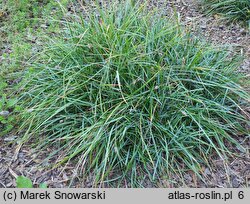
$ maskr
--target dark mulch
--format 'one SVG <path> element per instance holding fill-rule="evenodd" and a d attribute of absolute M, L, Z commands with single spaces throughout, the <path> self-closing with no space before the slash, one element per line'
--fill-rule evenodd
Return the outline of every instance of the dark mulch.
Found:
<path fill-rule="evenodd" d="M 74 161 L 68 163 L 67 166 L 62 166 L 51 170 L 47 170 L 56 160 L 51 160 L 46 163 L 41 165 L 42 161 L 46 158 L 48 152 L 54 151 L 51 149 L 47 149 L 43 152 L 38 157 L 33 153 L 28 144 L 24 146 L 19 150 L 19 146 L 15 143 L 11 144 L 10 140 L 14 139 L 13 136 L 10 136 L 0 139 L 0 187 L 15 187 L 16 185 L 15 179 L 17 175 L 23 175 L 29 177 L 33 182 L 34 186 L 37 186 L 41 183 L 45 182 L 48 186 L 53 188 L 70 187 L 93 187 L 93 178 L 91 175 L 87 178 L 83 177 L 80 171 L 76 172 Z M 203 175 L 203 181 L 199 178 L 191 171 L 184 173 L 182 177 L 173 174 L 166 177 L 163 176 L 157 183 L 152 182 L 147 179 L 144 180 L 142 184 L 145 187 L 249 187 L 250 185 L 250 139 L 242 136 L 237 139 L 249 151 L 243 154 L 240 150 L 233 146 L 228 145 L 232 151 L 236 152 L 239 156 L 229 158 L 227 161 L 212 155 L 209 159 L 210 163 L 210 166 L 202 166 L 200 173 Z M 130 187 L 130 183 L 125 181 L 121 187 Z M 109 187 L 116 186 L 115 183 L 110 186 L 103 184 L 100 186 Z"/>

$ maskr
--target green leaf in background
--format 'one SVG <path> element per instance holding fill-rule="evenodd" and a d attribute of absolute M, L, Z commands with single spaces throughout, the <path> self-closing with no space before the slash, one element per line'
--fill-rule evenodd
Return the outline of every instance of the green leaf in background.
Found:
<path fill-rule="evenodd" d="M 4 104 L 5 102 L 3 98 L 0 98 L 0 110 L 2 110 L 4 106 Z"/>
<path fill-rule="evenodd" d="M 5 117 L 0 115 L 0 122 L 3 123 L 4 123 L 5 119 Z"/>
<path fill-rule="evenodd" d="M 45 183 L 41 183 L 40 185 L 39 183 L 39 188 L 47 188 L 47 184 Z"/>
<path fill-rule="evenodd" d="M 8 132 L 14 128 L 14 126 L 10 124 L 8 124 L 5 131 Z"/>
<path fill-rule="evenodd" d="M 13 98 L 15 99 L 9 99 L 7 102 L 7 106 L 8 108 L 12 107 L 17 103 L 17 99 Z"/>
<path fill-rule="evenodd" d="M 33 186 L 32 182 L 29 178 L 22 176 L 18 176 L 16 180 L 17 188 L 33 188 Z"/>
<path fill-rule="evenodd" d="M 9 85 L 5 82 L 0 82 L 0 93 L 2 93 L 4 88 L 5 88 Z"/>
<path fill-rule="evenodd" d="M 21 111 L 23 109 L 21 108 L 23 107 L 16 105 L 14 109 L 14 111 Z"/>

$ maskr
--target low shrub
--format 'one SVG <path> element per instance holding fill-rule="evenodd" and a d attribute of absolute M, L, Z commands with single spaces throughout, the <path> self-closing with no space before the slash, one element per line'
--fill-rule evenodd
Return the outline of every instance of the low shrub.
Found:
<path fill-rule="evenodd" d="M 242 114 L 243 110 L 242 105 L 250 97 L 239 84 L 239 75 L 234 71 L 237 66 L 237 59 L 229 59 L 227 52 L 219 50 L 183 31 L 179 25 L 164 17 L 158 16 L 157 11 L 147 12 L 145 6 L 137 5 L 133 6 L 127 2 L 114 5 L 108 9 L 99 9 L 95 12 L 90 13 L 86 19 L 67 23 L 64 36 L 52 40 L 29 70 L 23 87 L 24 93 L 21 100 L 25 110 L 22 114 L 24 122 L 21 128 L 27 132 L 22 138 L 22 142 L 32 139 L 36 153 L 45 148 L 52 147 L 56 150 L 48 153 L 47 160 L 57 155 L 57 165 L 62 164 L 77 157 L 76 169 L 84 168 L 85 175 L 94 174 L 95 182 L 129 178 L 132 186 L 137 186 L 145 175 L 151 180 L 155 180 L 168 173 L 182 173 L 184 166 L 198 174 L 202 164 L 206 164 L 211 152 L 224 158 L 230 152 L 225 142 L 240 146 L 233 137 L 248 132 L 242 125 L 246 120 Z"/>

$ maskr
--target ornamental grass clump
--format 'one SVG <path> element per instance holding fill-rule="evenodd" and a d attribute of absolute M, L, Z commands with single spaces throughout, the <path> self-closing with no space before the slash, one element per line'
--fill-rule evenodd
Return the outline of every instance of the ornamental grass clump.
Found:
<path fill-rule="evenodd" d="M 37 61 L 33 63 L 24 86 L 24 92 L 22 99 L 25 110 L 22 114 L 24 122 L 22 128 L 27 131 L 23 138 L 22 143 L 31 139 L 37 152 L 51 146 L 56 151 L 48 152 L 48 158 L 57 157 L 57 165 L 66 163 L 70 160 L 76 161 L 76 169 L 84 169 L 85 175 L 94 174 L 95 183 L 118 179 L 129 178 L 133 187 L 146 175 L 151 180 L 157 179 L 164 175 L 175 172 L 181 173 L 185 169 L 198 173 L 202 163 L 207 165 L 207 157 L 212 153 L 224 158 L 230 152 L 225 142 L 239 146 L 238 142 L 234 139 L 237 135 L 246 133 L 246 129 L 242 126 L 246 121 L 242 113 L 242 104 L 250 98 L 237 82 L 239 77 L 235 73 L 236 61 L 229 60 L 227 52 L 218 50 L 205 43 L 201 42 L 190 34 L 183 31 L 178 24 L 164 17 L 159 16 L 157 12 L 147 12 L 146 7 L 137 5 L 133 6 L 129 3 L 122 3 L 107 10 L 103 9 L 91 14 L 80 22 L 67 23 L 64 35 L 51 41 L 42 53 Z"/>
<path fill-rule="evenodd" d="M 237 21 L 237 22 L 241 22 L 244 24 L 249 26 L 250 29 L 250 0 L 202 0 L 204 6 L 204 10 L 209 14 L 217 14 L 221 15 L 226 19 L 232 22 Z"/>

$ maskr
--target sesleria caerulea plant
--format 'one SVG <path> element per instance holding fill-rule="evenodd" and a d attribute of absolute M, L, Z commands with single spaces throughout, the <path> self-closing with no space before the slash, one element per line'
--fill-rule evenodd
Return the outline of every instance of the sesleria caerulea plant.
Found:
<path fill-rule="evenodd" d="M 238 83 L 240 79 L 235 71 L 237 60 L 229 59 L 227 51 L 221 51 L 183 31 L 179 24 L 157 14 L 157 11 L 147 12 L 146 7 L 125 2 L 107 9 L 100 9 L 96 12 L 90 13 L 88 18 L 69 23 L 65 27 L 64 35 L 56 39 L 52 39 L 38 59 L 32 66 L 33 72 L 29 73 L 25 84 L 22 99 L 25 110 L 22 114 L 24 122 L 22 127 L 26 132 L 22 139 L 22 143 L 31 139 L 35 145 L 35 152 L 53 146 L 55 151 L 48 153 L 48 159 L 57 156 L 57 165 L 65 164 L 70 160 L 76 161 L 76 169 L 84 169 L 85 175 L 94 174 L 96 184 L 103 181 L 130 179 L 131 186 L 137 186 L 143 174 L 153 181 L 159 179 L 162 175 L 175 172 L 180 174 L 184 165 L 187 170 L 191 170 L 198 174 L 201 164 L 206 164 L 209 154 L 213 153 L 223 158 L 231 153 L 227 147 L 226 142 L 239 146 L 238 142 L 234 138 L 239 134 L 247 134 L 243 124 L 247 122 L 243 115 L 243 104 L 250 99 L 248 95 Z"/>
<path fill-rule="evenodd" d="M 250 0 L 201 0 L 203 1 L 204 9 L 207 13 L 212 14 L 217 14 L 221 15 L 226 19 L 232 22 L 243 22 L 243 24 L 248 25 L 250 29 Z"/>

